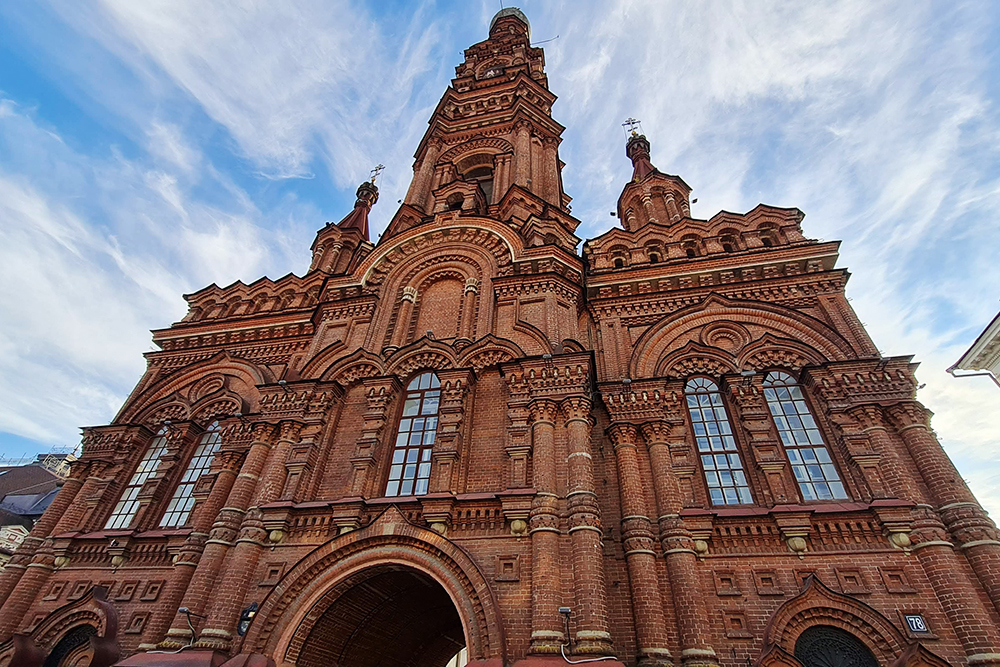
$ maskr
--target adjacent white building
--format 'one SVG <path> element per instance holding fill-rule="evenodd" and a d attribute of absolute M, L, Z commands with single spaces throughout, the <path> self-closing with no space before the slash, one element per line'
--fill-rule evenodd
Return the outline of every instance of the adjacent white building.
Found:
<path fill-rule="evenodd" d="M 954 365 L 948 369 L 949 373 L 961 377 L 955 374 L 955 370 L 979 371 L 990 374 L 993 380 L 1000 386 L 1000 314 L 998 314 L 978 337 L 972 345 Z"/>

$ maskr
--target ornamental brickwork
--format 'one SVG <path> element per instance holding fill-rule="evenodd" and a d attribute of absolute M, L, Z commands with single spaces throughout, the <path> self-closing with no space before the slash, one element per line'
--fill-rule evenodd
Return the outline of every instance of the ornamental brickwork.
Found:
<path fill-rule="evenodd" d="M 625 146 L 633 171 L 616 206 L 620 227 L 580 245 L 557 153 L 563 128 L 553 117 L 543 57 L 521 12 L 507 8 L 494 17 L 487 40 L 468 48 L 416 151 L 412 185 L 378 244 L 368 240 L 368 213 L 379 197 L 374 182 L 361 185 L 353 212 L 318 232 L 308 273 L 196 291 L 183 321 L 152 333 L 159 350 L 147 354 L 148 369 L 111 425 L 84 428 L 83 452 L 53 503 L 0 575 L 0 665 L 218 664 L 240 654 L 233 664 L 443 666 L 464 647 L 473 666 L 550 665 L 602 657 L 606 664 L 746 667 L 807 664 L 1000 665 L 1000 535 L 934 437 L 927 410 L 915 400 L 915 366 L 908 357 L 881 357 L 845 298 L 846 269 L 836 267 L 838 244 L 804 237 L 801 211 L 760 205 L 750 212 L 692 219 L 687 183 L 652 166 L 650 141 L 634 133 Z"/>

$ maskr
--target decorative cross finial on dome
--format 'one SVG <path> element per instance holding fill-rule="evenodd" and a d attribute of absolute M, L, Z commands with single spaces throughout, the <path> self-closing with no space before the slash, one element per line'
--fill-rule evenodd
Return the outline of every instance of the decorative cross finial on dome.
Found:
<path fill-rule="evenodd" d="M 642 134 L 641 121 L 629 116 L 622 124 L 628 138 L 630 136 L 633 137 L 638 136 Z"/>
<path fill-rule="evenodd" d="M 375 185 L 376 180 L 381 173 L 385 168 L 383 164 L 379 163 L 375 168 L 371 170 L 370 182 Z"/>

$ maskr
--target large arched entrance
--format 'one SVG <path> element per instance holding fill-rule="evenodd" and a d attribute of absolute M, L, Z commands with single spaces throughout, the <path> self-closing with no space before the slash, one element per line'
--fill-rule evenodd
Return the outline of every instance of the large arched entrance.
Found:
<path fill-rule="evenodd" d="M 316 605 L 325 609 L 320 612 L 298 652 L 297 667 L 445 667 L 449 660 L 465 646 L 464 630 L 458 612 L 444 588 L 430 577 L 420 571 L 402 566 L 384 565 L 370 568 L 350 578 L 336 587 Z"/>
<path fill-rule="evenodd" d="M 490 584 L 468 553 L 442 535 L 411 523 L 392 505 L 365 527 L 342 535 L 318 547 L 293 566 L 262 602 L 242 645 L 243 653 L 259 653 L 273 658 L 277 664 L 301 667 L 431 666 L 444 667 L 464 646 L 469 664 L 478 667 L 500 667 L 506 662 L 502 618 Z"/>

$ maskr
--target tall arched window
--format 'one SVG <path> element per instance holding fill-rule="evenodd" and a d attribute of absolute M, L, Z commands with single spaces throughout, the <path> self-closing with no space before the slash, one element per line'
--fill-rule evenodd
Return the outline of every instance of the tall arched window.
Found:
<path fill-rule="evenodd" d="M 749 504 L 753 502 L 745 472 L 722 398 L 717 385 L 707 378 L 697 377 L 689 380 L 685 387 L 686 401 L 712 505 Z"/>
<path fill-rule="evenodd" d="M 764 383 L 764 393 L 777 430 L 784 446 L 804 501 L 844 499 L 848 497 L 819 429 L 811 413 L 800 388 L 792 376 L 785 372 L 775 371 L 767 374 Z"/>
<path fill-rule="evenodd" d="M 201 436 L 183 477 L 178 485 L 160 522 L 160 527 L 177 527 L 184 526 L 187 522 L 195 501 L 193 494 L 196 483 L 201 476 L 208 472 L 215 454 L 221 445 L 220 426 L 215 420 Z"/>
<path fill-rule="evenodd" d="M 160 464 L 160 457 L 165 453 L 167 444 L 166 435 L 168 427 L 164 424 L 150 443 L 129 482 L 123 492 L 119 501 L 114 508 L 105 526 L 106 529 L 120 529 L 129 527 L 139 507 L 138 495 L 145 482 L 155 474 Z"/>
<path fill-rule="evenodd" d="M 407 386 L 402 412 L 399 423 L 385 496 L 423 495 L 428 492 L 431 463 L 431 454 L 435 440 L 440 399 L 440 382 L 434 373 L 426 372 L 412 379 Z"/>

